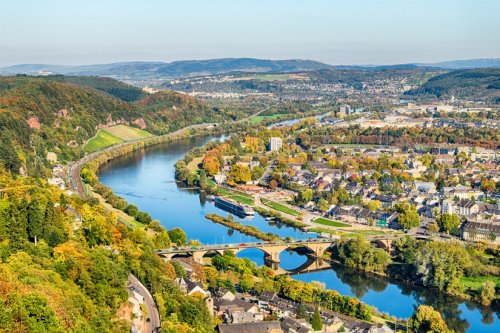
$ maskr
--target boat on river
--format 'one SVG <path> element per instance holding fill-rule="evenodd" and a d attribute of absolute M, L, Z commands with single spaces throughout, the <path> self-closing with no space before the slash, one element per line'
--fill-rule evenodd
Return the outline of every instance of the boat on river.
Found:
<path fill-rule="evenodd" d="M 254 212 L 253 208 L 247 205 L 243 204 L 231 199 L 218 196 L 216 196 L 214 201 L 216 205 L 229 212 L 234 213 L 239 216 L 243 216 L 247 217 L 249 216 L 253 216 L 255 212 Z"/>

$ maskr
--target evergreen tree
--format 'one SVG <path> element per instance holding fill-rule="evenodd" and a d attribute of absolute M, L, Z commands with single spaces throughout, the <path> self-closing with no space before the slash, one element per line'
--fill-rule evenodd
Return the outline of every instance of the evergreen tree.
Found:
<path fill-rule="evenodd" d="M 27 227 L 28 229 L 28 217 L 27 211 L 28 203 L 24 197 L 18 204 L 13 204 L 11 207 L 11 219 L 10 228 L 11 242 L 13 247 L 18 248 L 27 240 L 28 236 Z"/>
<path fill-rule="evenodd" d="M 43 236 L 44 222 L 44 211 L 39 201 L 35 199 L 30 202 L 28 209 L 28 234 L 30 240 L 34 241 L 35 237 L 41 238 Z"/>
<path fill-rule="evenodd" d="M 317 331 L 321 330 L 323 325 L 318 307 L 316 307 L 315 311 L 311 319 L 311 323 L 313 330 Z"/>

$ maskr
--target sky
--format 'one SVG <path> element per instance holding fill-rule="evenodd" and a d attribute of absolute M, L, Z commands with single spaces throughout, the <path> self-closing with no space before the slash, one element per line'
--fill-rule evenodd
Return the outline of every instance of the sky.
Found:
<path fill-rule="evenodd" d="M 27 63 L 78 65 L 127 61 L 165 61 L 238 57 L 249 57 L 269 59 L 311 59 L 335 65 L 370 64 L 423 63 L 459 59 L 500 57 L 500 0 L 176 0 L 0 0 L 0 66 Z"/>

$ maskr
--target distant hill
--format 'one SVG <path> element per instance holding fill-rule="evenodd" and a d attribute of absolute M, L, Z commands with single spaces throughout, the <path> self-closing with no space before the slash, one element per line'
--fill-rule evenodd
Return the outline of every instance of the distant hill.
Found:
<path fill-rule="evenodd" d="M 334 66 L 311 60 L 273 60 L 249 58 L 223 58 L 220 59 L 176 61 L 168 63 L 162 62 L 125 62 L 77 66 L 72 66 L 37 64 L 24 64 L 0 68 L 0 75 L 27 74 L 31 75 L 46 74 L 58 74 L 84 76 L 103 76 L 115 78 L 122 80 L 134 80 L 164 78 L 177 78 L 240 72 L 244 73 L 295 72 L 321 70 L 328 69 L 373 71 L 396 70 L 405 70 L 424 67 L 451 69 L 480 68 L 500 68 L 500 58 L 488 59 L 457 60 L 425 64 L 412 63 L 406 64 L 382 65 L 340 65 Z"/>
<path fill-rule="evenodd" d="M 458 60 L 439 62 L 427 64 L 420 64 L 429 67 L 438 67 L 448 69 L 462 69 L 485 68 L 500 68 L 500 58 L 484 58 L 480 59 Z"/>
<path fill-rule="evenodd" d="M 222 59 L 177 61 L 169 63 L 155 62 L 130 62 L 98 65 L 76 66 L 43 65 L 41 64 L 17 65 L 8 67 L 0 68 L 0 74 L 6 75 L 21 74 L 38 74 L 44 72 L 49 72 L 54 74 L 108 76 L 123 79 L 151 78 L 160 77 L 173 78 L 206 75 L 220 74 L 232 72 L 290 72 L 316 70 L 321 69 L 332 68 L 334 67 L 320 62 L 308 60 L 267 60 L 248 58 L 226 58 Z"/>
<path fill-rule="evenodd" d="M 406 95 L 421 96 L 429 95 L 439 98 L 450 98 L 452 95 L 461 99 L 476 99 L 487 100 L 495 102 L 500 102 L 500 69 L 494 68 L 480 69 L 458 70 L 433 77 L 419 87 L 405 93 Z"/>

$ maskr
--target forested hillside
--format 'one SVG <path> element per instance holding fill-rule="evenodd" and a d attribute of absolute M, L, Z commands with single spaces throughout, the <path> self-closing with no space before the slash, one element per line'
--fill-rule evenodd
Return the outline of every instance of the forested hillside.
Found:
<path fill-rule="evenodd" d="M 98 127 L 108 126 L 118 123 L 125 123 L 131 126 L 142 127 L 152 134 L 163 134 L 194 123 L 222 121 L 230 117 L 220 110 L 213 112 L 210 107 L 193 98 L 173 92 L 163 92 L 153 95 L 144 95 L 143 99 L 136 100 L 144 94 L 138 89 L 111 79 L 90 77 L 72 77 L 52 76 L 50 77 L 8 77 L 0 78 L 0 165 L 15 173 L 29 172 L 31 175 L 43 173 L 44 167 L 48 165 L 46 158 L 47 151 L 56 153 L 59 160 L 74 160 L 81 156 L 83 144 L 96 134 Z"/>
<path fill-rule="evenodd" d="M 0 166 L 0 183 L 2 191 L 0 198 L 0 332 L 130 332 L 131 309 L 126 288 L 128 274 L 133 273 L 146 285 L 157 301 L 165 332 L 212 332 L 213 324 L 204 301 L 190 296 L 182 295 L 173 280 L 176 274 L 172 263 L 163 261 L 153 252 L 157 248 L 170 247 L 170 238 L 166 230 L 157 223 L 150 224 L 148 233 L 142 228 L 132 230 L 118 222 L 116 215 L 109 213 L 96 201 L 85 201 L 77 197 L 67 197 L 56 187 L 48 186 L 41 178 L 19 177 L 15 179 Z"/>
<path fill-rule="evenodd" d="M 78 85 L 91 87 L 109 94 L 121 100 L 129 102 L 133 102 L 145 97 L 147 94 L 141 89 L 107 77 L 87 76 L 74 76 L 52 75 L 47 77 L 47 79 L 59 82 L 64 82 L 73 83 Z"/>
<path fill-rule="evenodd" d="M 459 99 L 482 100 L 491 101 L 496 103 L 500 102 L 500 69 L 496 68 L 482 69 L 459 70 L 436 76 L 430 79 L 421 86 L 405 93 L 408 95 L 417 96 L 424 96 L 428 95 L 440 98 L 450 98 L 452 95 Z"/>

